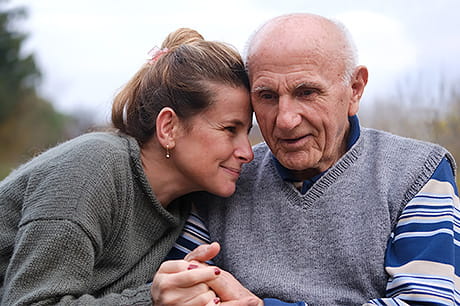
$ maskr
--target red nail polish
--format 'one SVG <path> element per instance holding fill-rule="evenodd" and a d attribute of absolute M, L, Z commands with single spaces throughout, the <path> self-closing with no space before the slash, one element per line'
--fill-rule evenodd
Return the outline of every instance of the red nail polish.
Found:
<path fill-rule="evenodd" d="M 188 270 L 194 269 L 198 268 L 198 265 L 192 264 L 190 264 L 187 269 Z"/>
<path fill-rule="evenodd" d="M 217 297 L 215 299 L 214 297 L 214 301 L 213 299 L 214 304 L 219 304 L 220 303 L 220 299 L 221 298 Z"/>
<path fill-rule="evenodd" d="M 217 275 L 219 275 L 221 273 L 220 269 L 216 268 L 214 270 L 214 274 Z"/>

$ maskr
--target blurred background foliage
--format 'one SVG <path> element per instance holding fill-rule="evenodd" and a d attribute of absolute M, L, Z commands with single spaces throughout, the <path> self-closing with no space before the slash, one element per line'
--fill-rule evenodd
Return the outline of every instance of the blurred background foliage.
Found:
<path fill-rule="evenodd" d="M 0 180 L 4 177 L 15 167 L 33 156 L 57 143 L 76 136 L 88 129 L 94 123 L 83 120 L 84 116 L 80 114 L 70 115 L 61 113 L 55 110 L 51 102 L 46 100 L 39 96 L 37 90 L 40 83 L 41 75 L 39 68 L 36 64 L 33 54 L 22 55 L 21 48 L 28 35 L 16 30 L 16 23 L 27 16 L 25 8 L 4 9 L 5 0 L 0 0 Z"/>
<path fill-rule="evenodd" d="M 6 10 L 3 6 L 5 0 L 0 0 L 0 179 L 4 178 L 15 167 L 46 149 L 59 143 L 95 128 L 97 124 L 92 118 L 91 114 L 82 113 L 76 114 L 64 114 L 55 110 L 52 103 L 39 96 L 38 91 L 41 75 L 40 71 L 35 62 L 33 54 L 25 55 L 21 53 L 21 47 L 28 36 L 15 30 L 15 23 L 26 17 L 26 9 L 20 8 Z M 416 77 L 411 76 L 411 87 L 401 81 L 400 89 L 384 97 L 374 98 L 370 102 L 365 95 L 361 104 L 360 119 L 363 126 L 385 130 L 400 135 L 438 143 L 445 147 L 460 161 L 460 82 L 448 82 L 442 79 L 436 84 L 430 83 L 428 87 Z M 250 135 L 253 145 L 263 140 L 259 130 L 256 125 Z M 458 186 L 460 181 L 457 176 Z"/>

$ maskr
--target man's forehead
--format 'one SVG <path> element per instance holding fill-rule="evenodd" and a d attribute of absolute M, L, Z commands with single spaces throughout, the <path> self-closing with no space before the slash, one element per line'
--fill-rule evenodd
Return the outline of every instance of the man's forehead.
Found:
<path fill-rule="evenodd" d="M 324 85 L 324 81 L 322 77 L 318 75 L 309 74 L 305 74 L 297 73 L 299 74 L 281 75 L 268 75 L 262 76 L 253 80 L 251 86 L 251 93 L 256 93 L 264 91 L 278 92 L 281 90 L 295 91 L 302 88 L 322 88 Z"/>
<path fill-rule="evenodd" d="M 270 54 L 254 56 L 248 60 L 248 71 L 251 85 L 259 87 L 261 86 L 270 87 L 282 86 L 292 88 L 296 87 L 303 83 L 315 83 L 320 84 L 326 79 L 334 80 L 343 74 L 344 64 L 340 56 L 331 56 L 330 52 L 324 52 L 321 50 L 309 50 L 305 48 L 297 50 L 286 50 L 286 52 L 277 54 Z"/>

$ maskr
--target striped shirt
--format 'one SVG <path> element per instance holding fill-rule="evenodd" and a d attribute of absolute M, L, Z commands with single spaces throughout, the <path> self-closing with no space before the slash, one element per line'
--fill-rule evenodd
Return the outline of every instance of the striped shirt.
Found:
<path fill-rule="evenodd" d="M 204 244 L 210 244 L 211 242 L 209 233 L 203 221 L 197 212 L 195 205 L 192 205 L 191 211 L 186 222 L 183 230 L 181 234 L 178 238 L 170 251 L 164 260 L 174 260 L 183 259 L 184 257 L 198 246 Z M 208 264 L 213 264 L 213 261 L 207 261 Z"/>
<path fill-rule="evenodd" d="M 414 198 L 406 205 L 390 238 L 386 252 L 385 267 L 390 277 L 386 289 L 386 297 L 369 301 L 368 305 L 413 305 L 417 304 L 430 305 L 460 305 L 460 211 L 459 195 L 450 163 L 445 157 L 431 178 Z"/>

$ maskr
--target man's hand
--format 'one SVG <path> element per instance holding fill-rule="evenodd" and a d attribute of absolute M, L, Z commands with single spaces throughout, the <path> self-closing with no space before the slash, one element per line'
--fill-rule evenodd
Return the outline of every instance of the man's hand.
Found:
<path fill-rule="evenodd" d="M 220 251 L 220 247 L 219 243 L 215 242 L 214 242 L 210 244 L 204 244 L 197 247 L 191 252 L 185 256 L 184 260 L 189 262 L 193 261 L 204 262 L 213 259 Z"/>

